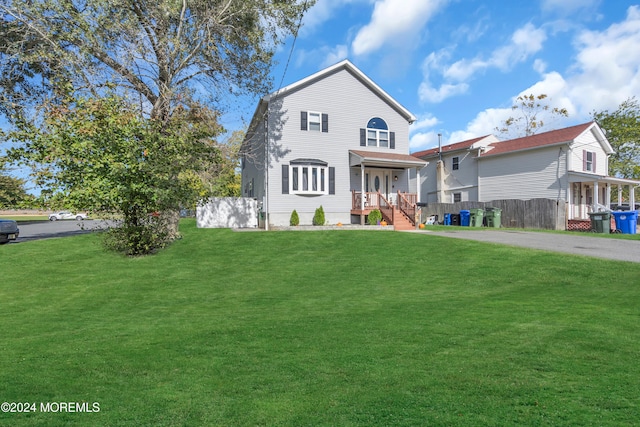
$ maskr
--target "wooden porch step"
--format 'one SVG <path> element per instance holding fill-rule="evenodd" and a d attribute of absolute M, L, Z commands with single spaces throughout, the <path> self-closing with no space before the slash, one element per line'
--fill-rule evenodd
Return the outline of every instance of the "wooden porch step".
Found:
<path fill-rule="evenodd" d="M 405 230 L 411 230 L 415 229 L 415 226 L 410 222 L 411 221 L 398 211 L 396 211 L 394 219 L 394 230 L 398 231 Z"/>

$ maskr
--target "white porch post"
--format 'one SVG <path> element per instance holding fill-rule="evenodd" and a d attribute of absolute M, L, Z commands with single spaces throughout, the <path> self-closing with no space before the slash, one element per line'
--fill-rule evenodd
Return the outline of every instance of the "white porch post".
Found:
<path fill-rule="evenodd" d="M 630 202 L 629 207 L 630 205 L 630 210 L 635 210 L 635 189 L 634 185 L 630 185 L 630 189 L 629 194 L 630 192 L 629 199 L 630 197 Z"/>
<path fill-rule="evenodd" d="M 361 207 L 360 205 L 361 211 L 360 219 L 361 221 L 361 225 L 364 225 L 364 215 L 363 210 L 364 212 L 365 198 L 365 167 L 363 163 L 361 163 Z"/>
<path fill-rule="evenodd" d="M 421 202 L 421 191 L 420 172 L 420 168 L 418 167 L 416 167 L 416 181 L 417 185 L 416 192 L 416 200 L 417 202 Z"/>
<path fill-rule="evenodd" d="M 617 185 L 618 191 L 617 204 L 622 204 L 622 200 L 623 186 L 620 184 Z"/>
<path fill-rule="evenodd" d="M 592 209 L 593 213 L 598 211 L 597 207 L 599 204 L 599 185 L 598 181 L 594 181 L 593 186 L 593 204 Z"/>
<path fill-rule="evenodd" d="M 606 186 L 606 197 L 605 204 L 607 209 L 610 209 L 611 203 L 611 184 L 605 184 Z"/>

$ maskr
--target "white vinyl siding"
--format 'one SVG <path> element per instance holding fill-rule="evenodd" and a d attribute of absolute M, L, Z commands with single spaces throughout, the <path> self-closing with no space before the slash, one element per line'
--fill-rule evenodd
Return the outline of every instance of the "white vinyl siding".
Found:
<path fill-rule="evenodd" d="M 328 222 L 350 223 L 351 189 L 360 191 L 359 169 L 349 167 L 349 150 L 368 150 L 388 153 L 390 148 L 360 147 L 360 129 L 364 128 L 372 117 L 383 117 L 390 131 L 395 132 L 395 148 L 398 153 L 409 153 L 409 124 L 403 116 L 346 70 L 342 70 L 278 98 L 278 111 L 272 106 L 269 117 L 271 136 L 270 144 L 269 191 L 269 211 L 273 225 L 288 223 L 291 212 L 296 209 L 301 218 L 301 223 L 305 223 L 305 214 L 310 219 L 317 208 L 322 205 Z M 320 159 L 334 169 L 335 194 L 327 194 L 327 187 L 323 194 L 283 194 L 282 181 L 285 177 L 280 165 L 289 165 L 292 160 L 301 159 Z M 301 112 L 314 112 L 325 113 L 331 122 L 330 133 L 301 131 L 300 118 Z M 286 179 L 291 180 L 291 171 Z"/>
<path fill-rule="evenodd" d="M 572 145 L 569 163 L 569 170 L 579 172 L 586 172 L 604 176 L 608 175 L 608 160 L 606 152 L 593 136 L 591 132 L 587 132 L 576 139 Z M 589 156 L 592 162 L 588 162 L 588 158 L 584 155 L 587 153 L 593 153 Z"/>
<path fill-rule="evenodd" d="M 520 199 L 524 200 L 538 198 L 559 199 L 566 200 L 568 180 L 566 166 L 566 148 L 561 151 L 559 147 L 550 147 L 525 152 L 481 158 L 478 163 L 479 179 L 479 201 L 487 201 L 505 199 Z"/>

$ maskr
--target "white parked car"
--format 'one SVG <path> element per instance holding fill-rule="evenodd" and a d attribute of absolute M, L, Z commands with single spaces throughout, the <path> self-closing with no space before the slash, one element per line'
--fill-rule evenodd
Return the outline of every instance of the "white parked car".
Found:
<path fill-rule="evenodd" d="M 66 220 L 72 220 L 74 219 L 80 221 L 88 218 L 87 214 L 83 213 L 74 213 L 67 211 L 63 211 L 59 212 L 53 213 L 49 215 L 49 221 Z"/>

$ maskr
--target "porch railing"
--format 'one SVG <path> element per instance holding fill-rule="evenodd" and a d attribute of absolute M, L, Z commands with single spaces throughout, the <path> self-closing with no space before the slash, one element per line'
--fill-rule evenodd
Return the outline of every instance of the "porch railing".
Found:
<path fill-rule="evenodd" d="M 362 198 L 364 197 L 364 213 L 368 213 L 372 210 L 376 209 L 380 210 L 385 220 L 393 224 L 394 222 L 396 209 L 399 210 L 415 225 L 415 217 L 417 198 L 417 194 L 397 192 L 396 204 L 386 198 L 380 192 L 361 192 L 352 190 L 352 210 L 357 211 L 362 211 Z"/>
<path fill-rule="evenodd" d="M 402 193 L 398 192 L 398 207 L 402 213 L 406 216 L 413 225 L 415 225 L 415 219 L 417 194 Z"/>

